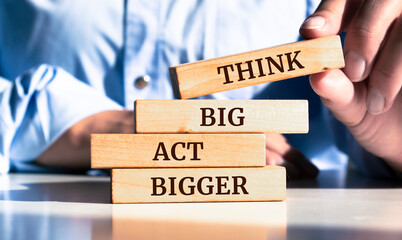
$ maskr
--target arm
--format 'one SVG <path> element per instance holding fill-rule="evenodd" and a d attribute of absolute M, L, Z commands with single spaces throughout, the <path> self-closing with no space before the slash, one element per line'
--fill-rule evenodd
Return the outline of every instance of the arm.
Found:
<path fill-rule="evenodd" d="M 20 76 L 5 87 L 0 93 L 0 133 L 2 141 L 0 143 L 0 153 L 3 172 L 8 170 L 8 161 L 11 161 L 15 166 L 31 163 L 37 158 L 51 145 L 61 136 L 76 136 L 75 131 L 68 130 L 77 123 L 93 115 L 103 112 L 113 110 L 121 110 L 121 107 L 91 87 L 77 80 L 66 72 L 61 69 L 45 65 L 42 65 Z M 60 163 L 50 161 L 49 157 L 43 162 L 38 163 L 48 166 L 65 166 Z M 68 143 L 57 155 L 68 154 L 70 151 Z M 78 142 L 75 137 L 69 137 L 73 140 L 70 145 L 77 146 L 82 142 Z M 64 163 L 68 166 L 75 167 L 74 163 Z M 67 161 L 72 161 L 72 159 L 67 157 L 63 159 Z"/>
<path fill-rule="evenodd" d="M 74 169 L 90 169 L 90 133 L 134 133 L 134 115 L 132 111 L 122 110 L 113 110 L 95 114 L 84 119 L 75 124 L 70 128 L 45 151 L 40 155 L 35 163 L 45 166 L 60 167 Z"/>

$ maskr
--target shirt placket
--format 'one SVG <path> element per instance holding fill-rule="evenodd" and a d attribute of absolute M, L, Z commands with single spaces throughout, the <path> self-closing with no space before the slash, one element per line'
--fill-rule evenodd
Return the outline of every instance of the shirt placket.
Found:
<path fill-rule="evenodd" d="M 125 18 L 125 28 L 124 71 L 125 97 L 125 106 L 130 109 L 133 108 L 133 102 L 137 99 L 143 99 L 152 97 L 152 89 L 151 85 L 156 85 L 157 77 L 152 69 L 157 69 L 155 57 L 156 57 L 156 45 L 158 34 L 158 18 L 160 10 L 160 6 L 159 1 L 136 0 L 136 1 L 129 0 L 127 2 Z"/>

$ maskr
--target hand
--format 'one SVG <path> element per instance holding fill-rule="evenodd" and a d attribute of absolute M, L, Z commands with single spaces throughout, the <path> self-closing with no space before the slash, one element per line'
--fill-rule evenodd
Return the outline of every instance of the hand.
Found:
<path fill-rule="evenodd" d="M 318 175 L 319 171 L 302 153 L 290 145 L 289 144 L 284 136 L 278 133 L 267 133 L 266 136 L 266 160 L 268 165 L 277 165 L 286 167 L 288 177 L 293 179 L 298 178 L 314 178 Z"/>
<path fill-rule="evenodd" d="M 106 111 L 91 116 L 82 120 L 74 125 L 68 130 L 39 157 L 36 161 L 37 164 L 50 167 L 60 167 L 78 169 L 90 169 L 90 134 L 95 133 L 134 133 L 134 115 L 133 111 Z"/>
<path fill-rule="evenodd" d="M 303 24 L 300 30 L 301 35 L 306 38 L 314 38 L 337 34 L 346 29 L 346 36 L 344 49 L 345 55 L 345 68 L 312 75 L 310 79 L 311 85 L 315 92 L 320 95 L 323 103 L 333 112 L 334 116 L 348 127 L 355 138 L 365 149 L 379 157 L 383 158 L 391 167 L 398 171 L 402 171 L 402 94 L 401 90 L 402 80 L 402 4 L 400 0 L 381 1 L 377 0 L 324 0 L 315 12 Z"/>

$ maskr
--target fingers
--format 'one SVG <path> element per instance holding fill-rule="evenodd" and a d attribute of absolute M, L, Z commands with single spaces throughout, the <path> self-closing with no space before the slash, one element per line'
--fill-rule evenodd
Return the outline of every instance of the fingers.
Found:
<path fill-rule="evenodd" d="M 381 52 L 373 67 L 369 80 L 368 92 L 366 101 L 367 103 L 367 110 L 373 114 L 379 114 L 389 110 L 392 106 L 396 97 L 401 90 L 402 80 L 402 16 L 396 20 L 393 26 Z"/>
<path fill-rule="evenodd" d="M 345 41 L 345 66 L 344 71 L 351 81 L 361 81 L 369 76 L 376 57 L 381 47 L 381 45 L 388 32 L 393 21 L 399 17 L 402 9 L 402 5 L 399 0 L 367 0 L 363 1 L 359 0 L 324 0 L 317 9 L 302 25 L 300 31 L 301 35 L 306 38 L 315 38 L 333 34 L 337 34 L 346 28 L 348 29 Z"/>
<path fill-rule="evenodd" d="M 300 33 L 302 37 L 308 39 L 321 37 L 329 35 L 335 35 L 341 32 L 351 20 L 354 14 L 360 5 L 360 0 L 356 1 L 338 0 L 323 0 L 320 4 L 315 12 L 305 20 L 300 29 Z"/>
<path fill-rule="evenodd" d="M 383 40 L 385 37 L 393 21 L 400 15 L 401 9 L 401 5 L 400 0 L 385 0 L 381 1 L 375 0 L 367 0 L 362 3 L 360 8 L 354 17 L 348 28 L 345 43 L 345 66 L 344 71 L 351 81 L 361 81 L 368 77 Z"/>
<path fill-rule="evenodd" d="M 335 117 L 349 127 L 357 125 L 364 117 L 366 110 L 372 114 L 378 114 L 386 111 L 390 109 L 396 97 L 401 90 L 402 80 L 402 68 L 400 68 L 402 61 L 402 21 L 399 17 L 394 24 L 372 70 L 368 83 L 368 90 L 365 83 L 353 84 L 346 75 L 339 70 L 335 70 L 324 73 L 315 74 L 310 77 L 311 84 L 315 92 L 322 97 L 323 103 L 334 113 Z"/>
<path fill-rule="evenodd" d="M 315 178 L 318 174 L 318 169 L 299 151 L 288 144 L 286 138 L 281 134 L 275 133 L 267 134 L 266 149 L 266 157 L 268 165 L 275 165 L 284 166 L 287 170 L 289 177 L 294 178 Z"/>
<path fill-rule="evenodd" d="M 285 159 L 290 163 L 294 165 L 299 169 L 300 169 L 300 177 L 303 178 L 316 178 L 319 172 L 318 168 L 313 164 L 298 150 L 292 147 L 289 151 L 285 153 L 284 158 Z"/>
<path fill-rule="evenodd" d="M 306 159 L 302 153 L 295 149 L 288 152 L 283 156 L 276 152 L 268 150 L 266 152 L 267 165 L 282 166 L 286 168 L 288 177 L 293 179 L 304 178 L 316 178 L 319 172 L 318 168 L 313 165 L 310 161 Z"/>
<path fill-rule="evenodd" d="M 267 133 L 266 136 L 266 149 L 279 153 L 281 155 L 283 155 L 292 147 L 288 144 L 287 140 L 282 134 L 278 133 Z"/>
<path fill-rule="evenodd" d="M 296 179 L 300 178 L 301 174 L 299 168 L 297 167 L 293 164 L 283 159 L 281 155 L 273 151 L 271 151 L 267 150 L 266 153 L 267 165 L 282 166 L 286 168 L 286 171 L 288 178 L 295 179 Z"/>
<path fill-rule="evenodd" d="M 322 102 L 332 111 L 335 117 L 349 127 L 357 126 L 363 119 L 366 113 L 366 105 L 365 101 L 366 91 L 366 85 L 362 82 L 356 83 L 352 83 L 342 71 L 338 69 L 316 74 L 310 76 L 310 82 L 313 89 L 321 98 Z"/>

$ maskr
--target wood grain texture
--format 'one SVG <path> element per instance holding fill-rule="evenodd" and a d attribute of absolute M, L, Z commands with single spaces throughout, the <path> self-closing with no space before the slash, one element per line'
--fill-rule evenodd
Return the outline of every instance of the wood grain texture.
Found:
<path fill-rule="evenodd" d="M 91 168 L 113 168 L 164 167 L 214 167 L 265 166 L 265 135 L 263 134 L 91 134 Z"/>
<path fill-rule="evenodd" d="M 269 132 L 292 133 L 304 133 L 308 132 L 308 104 L 307 100 L 189 100 L 185 101 L 179 100 L 137 100 L 135 103 L 135 129 L 136 133 L 254 133 Z M 211 115 L 214 110 L 215 125 L 206 126 L 212 123 L 212 118 L 203 119 L 203 112 L 205 116 Z"/>
<path fill-rule="evenodd" d="M 249 86 L 316 73 L 332 69 L 344 67 L 344 61 L 341 43 L 339 36 L 330 36 L 322 38 L 298 42 L 239 54 L 174 66 L 169 68 L 173 91 L 176 98 L 186 99 Z M 252 73 L 248 71 L 251 65 Z"/>
<path fill-rule="evenodd" d="M 266 167 L 246 168 L 186 168 L 144 169 L 112 169 L 112 203 L 140 203 L 163 202 L 207 202 L 230 201 L 277 201 L 284 200 L 286 196 L 286 173 L 285 168 L 276 166 L 264 166 Z"/>

